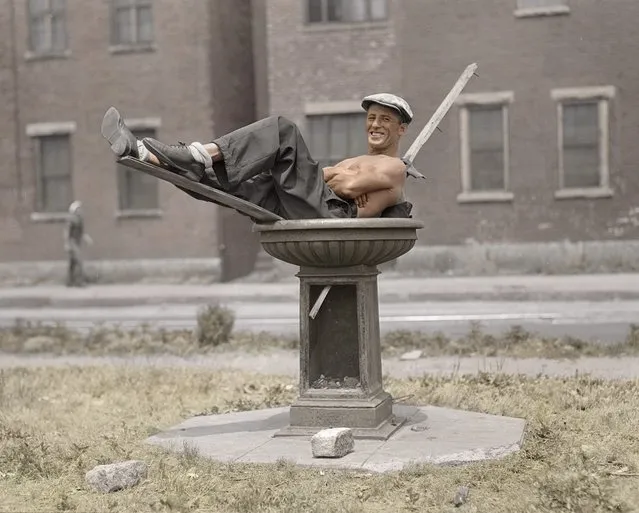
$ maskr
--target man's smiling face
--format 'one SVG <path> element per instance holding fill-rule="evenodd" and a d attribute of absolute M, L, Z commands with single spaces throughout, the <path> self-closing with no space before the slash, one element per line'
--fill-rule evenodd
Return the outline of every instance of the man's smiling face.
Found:
<path fill-rule="evenodd" d="M 382 153 L 389 149 L 398 148 L 399 140 L 406 130 L 406 124 L 401 121 L 399 113 L 395 109 L 374 103 L 368 108 L 367 115 L 367 130 L 369 151 L 372 153 Z"/>

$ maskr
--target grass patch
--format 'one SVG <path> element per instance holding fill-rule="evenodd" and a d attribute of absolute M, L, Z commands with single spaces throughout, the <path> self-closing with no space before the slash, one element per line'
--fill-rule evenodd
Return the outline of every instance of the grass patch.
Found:
<path fill-rule="evenodd" d="M 470 331 L 461 338 L 453 339 L 440 333 L 431 334 L 422 332 L 400 330 L 388 333 L 384 338 L 382 345 L 387 354 L 397 354 L 414 349 L 421 349 L 424 356 L 443 356 L 447 355 L 468 356 L 503 356 L 519 358 L 543 357 L 556 359 L 563 358 L 614 356 L 639 356 L 639 326 L 635 325 L 631 326 L 624 340 L 610 344 L 604 344 L 572 337 L 543 337 L 515 325 L 501 336 L 494 336 L 484 332 L 480 324 L 472 322 Z"/>
<path fill-rule="evenodd" d="M 246 465 L 217 463 L 201 458 L 192 450 L 178 456 L 141 443 L 145 437 L 192 415 L 290 404 L 296 393 L 293 379 L 199 370 L 113 367 L 69 368 L 13 369 L 0 372 L 0 511 L 49 512 L 53 511 L 220 512 L 443 512 L 456 510 L 451 504 L 458 486 L 470 485 L 470 500 L 459 511 L 500 513 L 557 511 L 581 513 L 638 511 L 639 499 L 639 430 L 639 381 L 606 381 L 583 376 L 568 379 L 532 378 L 494 374 L 386 381 L 386 388 L 397 397 L 412 395 L 412 402 L 447 406 L 527 418 L 529 425 L 523 450 L 502 460 L 457 467 L 416 466 L 398 473 L 369 475 L 312 469 L 299 469 L 283 461 L 273 465 Z M 150 464 L 149 478 L 137 487 L 105 496 L 88 491 L 83 475 L 95 465 L 130 459 L 142 459 Z"/>
<path fill-rule="evenodd" d="M 187 356 L 237 350 L 252 352 L 261 352 L 271 349 L 298 349 L 299 341 L 296 337 L 278 336 L 264 332 L 260 333 L 233 331 L 234 318 L 226 309 L 210 308 L 201 311 L 198 315 L 198 327 L 193 330 L 165 330 L 143 326 L 133 329 L 98 326 L 84 333 L 68 329 L 62 324 L 52 326 L 18 321 L 13 327 L 0 328 L 0 351 L 11 353 L 31 353 L 117 355 L 123 356 L 157 354 L 168 354 Z M 465 337 L 451 338 L 441 334 L 399 330 L 388 333 L 382 339 L 382 351 L 385 356 L 396 356 L 409 350 L 420 349 L 424 356 L 498 356 L 519 358 L 542 357 L 555 359 L 606 356 L 639 356 L 639 326 L 631 326 L 625 339 L 613 344 L 604 344 L 568 337 L 542 337 L 515 326 L 501 336 L 494 336 L 483 332 L 480 324 L 473 324 Z"/>

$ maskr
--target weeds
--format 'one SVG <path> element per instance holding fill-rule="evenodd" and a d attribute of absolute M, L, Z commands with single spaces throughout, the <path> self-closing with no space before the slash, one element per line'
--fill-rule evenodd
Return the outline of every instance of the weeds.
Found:
<path fill-rule="evenodd" d="M 450 407 L 526 418 L 527 431 L 522 451 L 501 460 L 456 467 L 414 466 L 397 473 L 370 475 L 303 469 L 283 460 L 271 465 L 247 465 L 220 463 L 203 458 L 189 443 L 173 454 L 143 443 L 151 426 L 170 427 L 196 412 L 219 413 L 291 404 L 296 395 L 294 379 L 192 369 L 164 369 L 111 367 L 10 369 L 1 374 L 3 405 L 0 415 L 0 511 L 111 511 L 340 512 L 344 513 L 402 511 L 439 512 L 454 511 L 452 500 L 460 485 L 471 486 L 469 500 L 458 511 L 501 513 L 562 511 L 631 513 L 639 502 L 639 456 L 635 450 L 639 443 L 639 381 L 608 381 L 581 375 L 568 378 L 531 377 L 485 373 L 474 375 L 429 376 L 408 380 L 387 380 L 385 386 L 395 397 L 411 396 L 411 403 Z M 84 473 L 96 465 L 127 459 L 142 459 L 151 464 L 148 481 L 123 493 L 104 495 L 91 492 L 84 483 Z"/>
<path fill-rule="evenodd" d="M 273 349 L 296 350 L 299 346 L 299 339 L 292 337 L 278 336 L 271 334 L 233 331 L 234 320 L 230 311 L 217 306 L 211 306 L 201 311 L 198 317 L 198 327 L 194 330 L 178 330 L 172 331 L 142 326 L 132 329 L 99 326 L 86 333 L 72 331 L 61 325 L 50 326 L 21 322 L 10 328 L 0 328 L 0 352 L 18 353 L 86 354 L 101 355 L 171 354 L 183 356 L 233 350 L 261 352 Z M 483 332 L 481 325 L 473 324 L 466 335 L 458 338 L 451 338 L 439 333 L 429 333 L 401 330 L 389 332 L 381 340 L 383 354 L 391 357 L 413 349 L 420 349 L 424 357 L 435 356 L 497 356 L 521 358 L 541 357 L 552 358 L 571 358 L 603 356 L 616 357 L 639 355 L 639 325 L 632 325 L 625 339 L 615 344 L 605 344 L 568 337 L 541 337 L 516 325 L 500 336 L 496 337 Z"/>
<path fill-rule="evenodd" d="M 200 310 L 197 315 L 197 328 L 196 332 L 197 340 L 200 346 L 218 346 L 229 342 L 230 336 L 234 325 L 235 317 L 233 311 L 222 306 L 216 305 L 210 305 Z"/>

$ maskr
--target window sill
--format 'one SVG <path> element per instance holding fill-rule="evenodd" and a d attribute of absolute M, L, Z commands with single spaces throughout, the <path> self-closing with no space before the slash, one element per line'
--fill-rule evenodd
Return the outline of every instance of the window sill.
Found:
<path fill-rule="evenodd" d="M 39 61 L 52 60 L 67 59 L 71 57 L 71 50 L 67 50 L 62 51 L 50 52 L 42 52 L 42 53 L 30 51 L 25 52 L 24 57 L 26 61 Z"/>
<path fill-rule="evenodd" d="M 109 46 L 109 52 L 112 54 L 120 54 L 141 53 L 154 52 L 158 49 L 154 43 L 145 43 L 143 44 L 131 44 L 113 45 Z"/>
<path fill-rule="evenodd" d="M 68 218 L 68 212 L 49 212 L 51 213 L 43 212 L 31 212 L 30 218 L 32 222 L 45 223 L 53 223 L 66 222 Z"/>
<path fill-rule="evenodd" d="M 457 198 L 457 203 L 483 203 L 506 202 L 512 202 L 514 198 L 514 194 L 512 192 L 504 191 L 469 191 L 458 194 Z"/>
<path fill-rule="evenodd" d="M 585 199 L 608 198 L 613 197 L 613 190 L 607 187 L 594 187 L 592 188 L 578 188 L 562 189 L 555 191 L 554 195 L 555 199 Z"/>
<path fill-rule="evenodd" d="M 329 22 L 307 23 L 302 26 L 300 31 L 310 33 L 316 32 L 339 31 L 343 31 L 375 29 L 385 29 L 389 28 L 390 24 L 388 20 L 382 21 L 349 22 Z"/>
<path fill-rule="evenodd" d="M 530 8 L 522 9 L 518 9 L 514 12 L 514 16 L 517 18 L 542 17 L 549 16 L 566 15 L 570 13 L 570 8 L 566 5 L 556 5 L 558 6 L 544 7 Z"/>
<path fill-rule="evenodd" d="M 143 210 L 121 210 L 116 212 L 116 219 L 125 219 L 148 218 L 159 218 L 163 217 L 163 211 L 159 209 L 147 209 Z"/>

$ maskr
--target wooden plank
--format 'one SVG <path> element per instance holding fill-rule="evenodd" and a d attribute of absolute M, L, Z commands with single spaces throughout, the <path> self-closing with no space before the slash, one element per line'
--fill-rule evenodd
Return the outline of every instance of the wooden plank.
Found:
<path fill-rule="evenodd" d="M 150 163 L 131 157 L 124 157 L 118 160 L 118 163 L 128 167 L 145 173 L 172 184 L 203 196 L 209 199 L 213 202 L 221 206 L 233 209 L 251 218 L 258 223 L 270 223 L 284 219 L 274 213 L 260 207 L 254 204 L 231 195 L 227 193 L 204 184 L 190 180 L 180 175 Z"/>
<path fill-rule="evenodd" d="M 315 319 L 319 311 L 329 292 L 332 286 L 330 285 L 326 285 L 321 292 L 310 312 L 309 315 L 310 318 Z"/>
<path fill-rule="evenodd" d="M 421 148 L 430 137 L 441 121 L 447 113 L 463 89 L 475 72 L 478 66 L 474 63 L 468 66 L 461 75 L 454 86 L 433 115 L 419 134 L 406 153 L 403 157 L 412 163 Z"/>

